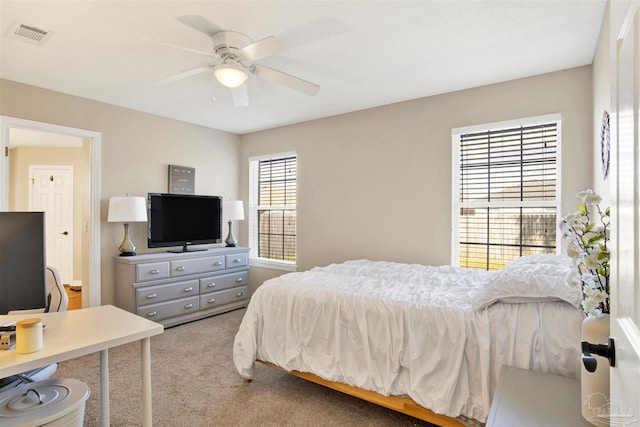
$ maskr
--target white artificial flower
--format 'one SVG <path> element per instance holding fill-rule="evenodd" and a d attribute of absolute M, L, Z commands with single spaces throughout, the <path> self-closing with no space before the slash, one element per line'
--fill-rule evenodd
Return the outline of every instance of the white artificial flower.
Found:
<path fill-rule="evenodd" d="M 600 196 L 591 189 L 581 191 L 576 194 L 577 198 L 585 205 L 594 205 L 599 204 L 602 200 Z"/>
<path fill-rule="evenodd" d="M 563 220 L 566 224 L 572 224 L 575 222 L 577 214 L 574 212 L 566 215 Z"/>
<path fill-rule="evenodd" d="M 601 266 L 601 264 L 599 260 L 599 255 L 601 252 L 599 247 L 595 247 L 597 248 L 593 248 L 592 252 L 591 252 L 584 257 L 584 264 L 590 269 L 596 269 Z"/>
<path fill-rule="evenodd" d="M 581 249 L 578 244 L 575 240 L 571 240 L 567 245 L 566 250 L 566 254 L 570 257 L 574 259 L 576 259 L 580 257 L 581 253 Z"/>
<path fill-rule="evenodd" d="M 592 190 L 585 190 L 576 194 L 580 202 L 580 210 L 567 214 L 558 225 L 563 237 L 567 255 L 572 259 L 575 268 L 573 274 L 565 275 L 565 281 L 568 286 L 580 286 L 583 295 L 582 306 L 588 316 L 600 317 L 604 313 L 609 313 L 609 296 L 607 290 L 609 274 L 609 266 L 610 254 L 607 247 L 610 232 L 609 227 L 610 223 L 608 214 L 608 208 L 602 211 L 599 206 L 602 198 Z"/>
<path fill-rule="evenodd" d="M 592 276 L 592 275 L 587 276 L 583 275 L 582 277 L 583 291 L 585 295 L 590 296 L 594 294 L 598 289 L 598 286 Z"/>
<path fill-rule="evenodd" d="M 585 298 L 590 298 L 593 294 L 595 290 L 591 287 L 587 286 L 583 286 L 583 291 Z"/>
<path fill-rule="evenodd" d="M 600 304 L 605 302 L 607 298 L 607 294 L 604 291 L 600 290 L 594 290 L 590 298 L 592 299 L 594 303 L 598 306 L 600 306 Z"/>
<path fill-rule="evenodd" d="M 573 270 L 567 274 L 565 280 L 566 284 L 571 287 L 580 287 L 582 284 L 581 277 L 578 271 L 577 270 Z"/>
<path fill-rule="evenodd" d="M 577 221 L 572 226 L 573 230 L 574 229 L 578 236 L 582 236 L 586 231 L 586 227 L 584 223 Z"/>
<path fill-rule="evenodd" d="M 595 312 L 596 306 L 595 302 L 590 298 L 584 298 L 582 305 L 584 310 L 588 315 L 595 316 L 596 314 Z"/>

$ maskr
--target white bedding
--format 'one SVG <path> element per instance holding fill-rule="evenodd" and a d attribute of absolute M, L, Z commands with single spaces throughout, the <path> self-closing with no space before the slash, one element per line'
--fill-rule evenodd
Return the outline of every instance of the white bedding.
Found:
<path fill-rule="evenodd" d="M 328 380 L 341 382 L 386 395 L 407 395 L 426 408 L 451 417 L 463 416 L 486 422 L 492 397 L 502 364 L 573 377 L 579 374 L 581 310 L 551 294 L 548 302 L 511 303 L 490 303 L 477 310 L 473 304 L 491 288 L 497 302 L 501 296 L 495 293 L 495 272 L 443 266 L 438 267 L 358 260 L 285 275 L 265 282 L 253 295 L 234 342 L 234 364 L 244 378 L 253 377 L 255 359 L 271 362 L 285 369 L 313 373 Z M 560 265 L 557 274 L 565 274 L 567 265 Z M 514 296 L 512 287 L 507 290 L 510 298 Z M 538 295 L 532 301 L 545 300 Z"/>

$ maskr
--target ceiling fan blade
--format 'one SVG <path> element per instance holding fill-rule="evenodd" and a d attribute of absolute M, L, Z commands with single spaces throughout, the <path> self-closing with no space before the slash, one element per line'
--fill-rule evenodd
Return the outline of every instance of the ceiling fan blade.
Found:
<path fill-rule="evenodd" d="M 207 56 L 212 57 L 216 57 L 214 53 L 197 49 L 195 49 L 183 46 L 148 38 L 141 37 L 140 39 L 146 41 L 150 42 L 164 46 L 173 48 L 189 52 Z"/>
<path fill-rule="evenodd" d="M 248 94 L 246 84 L 243 84 L 239 86 L 231 89 L 232 96 L 234 105 L 237 107 L 247 107 L 249 103 Z"/>
<path fill-rule="evenodd" d="M 239 52 L 240 57 L 249 61 L 255 61 L 270 56 L 285 52 L 289 48 L 281 41 L 274 36 L 270 36 L 250 44 L 240 49 Z"/>
<path fill-rule="evenodd" d="M 212 23 L 202 16 L 198 15 L 186 15 L 175 18 L 180 22 L 199 32 L 200 32 L 210 37 L 219 32 L 224 30 Z"/>
<path fill-rule="evenodd" d="M 314 96 L 319 91 L 320 87 L 317 85 L 299 78 L 263 65 L 255 64 L 251 66 L 251 72 L 259 76 L 275 82 L 281 84 L 310 96 Z"/>
<path fill-rule="evenodd" d="M 200 66 L 190 69 L 184 71 L 161 80 L 155 82 L 154 85 L 159 85 L 171 83 L 188 77 L 208 71 L 214 68 L 215 64 L 209 64 L 211 65 Z"/>

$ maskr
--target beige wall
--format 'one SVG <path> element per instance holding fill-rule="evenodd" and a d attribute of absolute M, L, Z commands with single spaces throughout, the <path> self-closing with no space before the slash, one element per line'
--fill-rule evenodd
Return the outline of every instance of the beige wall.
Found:
<path fill-rule="evenodd" d="M 101 202 L 101 293 L 103 305 L 114 302 L 113 259 L 117 254 L 123 235 L 123 225 L 106 222 L 109 197 L 124 195 L 144 195 L 148 192 L 166 192 L 168 183 L 168 164 L 174 164 L 196 168 L 196 193 L 218 195 L 228 198 L 238 198 L 238 176 L 239 136 L 220 131 L 160 117 L 94 101 L 0 79 L 0 115 L 72 127 L 101 133 Z M 147 252 L 145 224 L 135 223 L 132 227 L 133 238 L 140 252 Z"/>
<path fill-rule="evenodd" d="M 605 110 L 611 113 L 611 106 L 610 45 L 610 32 L 609 11 L 610 5 L 607 1 L 607 3 L 593 62 L 593 103 L 594 107 L 593 116 L 593 182 L 591 187 L 603 197 L 603 206 L 609 206 L 610 202 L 610 178 L 604 179 L 601 170 L 600 132 L 603 113 Z"/>
<path fill-rule="evenodd" d="M 17 147 L 10 150 L 9 163 L 10 182 L 9 197 L 9 211 L 29 210 L 29 187 L 30 183 L 29 166 L 34 165 L 45 165 L 49 166 L 60 165 L 74 166 L 74 199 L 73 203 L 74 215 L 73 228 L 74 268 L 72 280 L 81 281 L 83 276 L 82 268 L 83 250 L 82 230 L 85 228 L 83 223 L 88 216 L 83 215 L 83 200 L 86 201 L 89 196 L 89 181 L 84 179 L 86 172 L 86 158 L 88 154 L 88 147 L 78 148 L 25 147 Z"/>
<path fill-rule="evenodd" d="M 574 192 L 592 184 L 593 116 L 591 65 L 573 69 L 376 108 L 246 135 L 239 136 L 3 80 L 0 84 L 1 93 L 0 114 L 102 132 L 102 303 L 113 303 L 113 259 L 122 238 L 122 225 L 105 223 L 108 197 L 127 194 L 138 195 L 167 189 L 167 164 L 196 167 L 196 192 L 248 200 L 248 157 L 294 150 L 299 155 L 298 246 L 298 270 L 354 258 L 364 258 L 446 265 L 450 260 L 451 194 L 451 128 L 554 113 L 562 113 L 564 162 L 562 192 L 563 212 L 574 210 Z M 251 268 L 252 289 L 267 278 L 283 273 L 279 270 Z M 144 225 L 133 223 L 133 237 L 141 252 L 147 251 Z M 242 221 L 238 235 L 240 244 L 247 244 L 247 221 Z"/>
<path fill-rule="evenodd" d="M 574 193 L 592 183 L 592 140 L 593 136 L 592 75 L 591 65 L 573 69 L 376 108 L 242 136 L 240 179 L 243 199 L 247 199 L 248 157 L 295 150 L 299 157 L 298 242 L 298 270 L 354 258 L 364 258 L 440 265 L 449 263 L 451 250 L 451 128 L 554 113 L 562 114 L 562 201 L 564 213 L 574 209 Z M 276 270 L 252 269 L 253 277 L 267 278 L 282 273 Z M 243 221 L 240 235 L 246 240 L 247 221 Z"/>

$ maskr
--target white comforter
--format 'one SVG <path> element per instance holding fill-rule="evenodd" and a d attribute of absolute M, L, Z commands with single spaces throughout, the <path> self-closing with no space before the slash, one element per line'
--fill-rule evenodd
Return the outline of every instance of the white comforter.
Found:
<path fill-rule="evenodd" d="M 234 364 L 244 378 L 253 377 L 255 359 L 271 362 L 287 370 L 310 372 L 328 380 L 341 382 L 386 395 L 407 395 L 426 408 L 451 417 L 464 416 L 485 422 L 494 390 L 502 364 L 574 377 L 579 373 L 579 347 L 582 312 L 573 305 L 557 301 L 544 302 L 483 304 L 485 308 L 475 309 L 478 298 L 495 279 L 495 273 L 447 266 L 436 267 L 358 260 L 286 275 L 267 281 L 254 293 L 235 339 L 234 348 Z"/>

